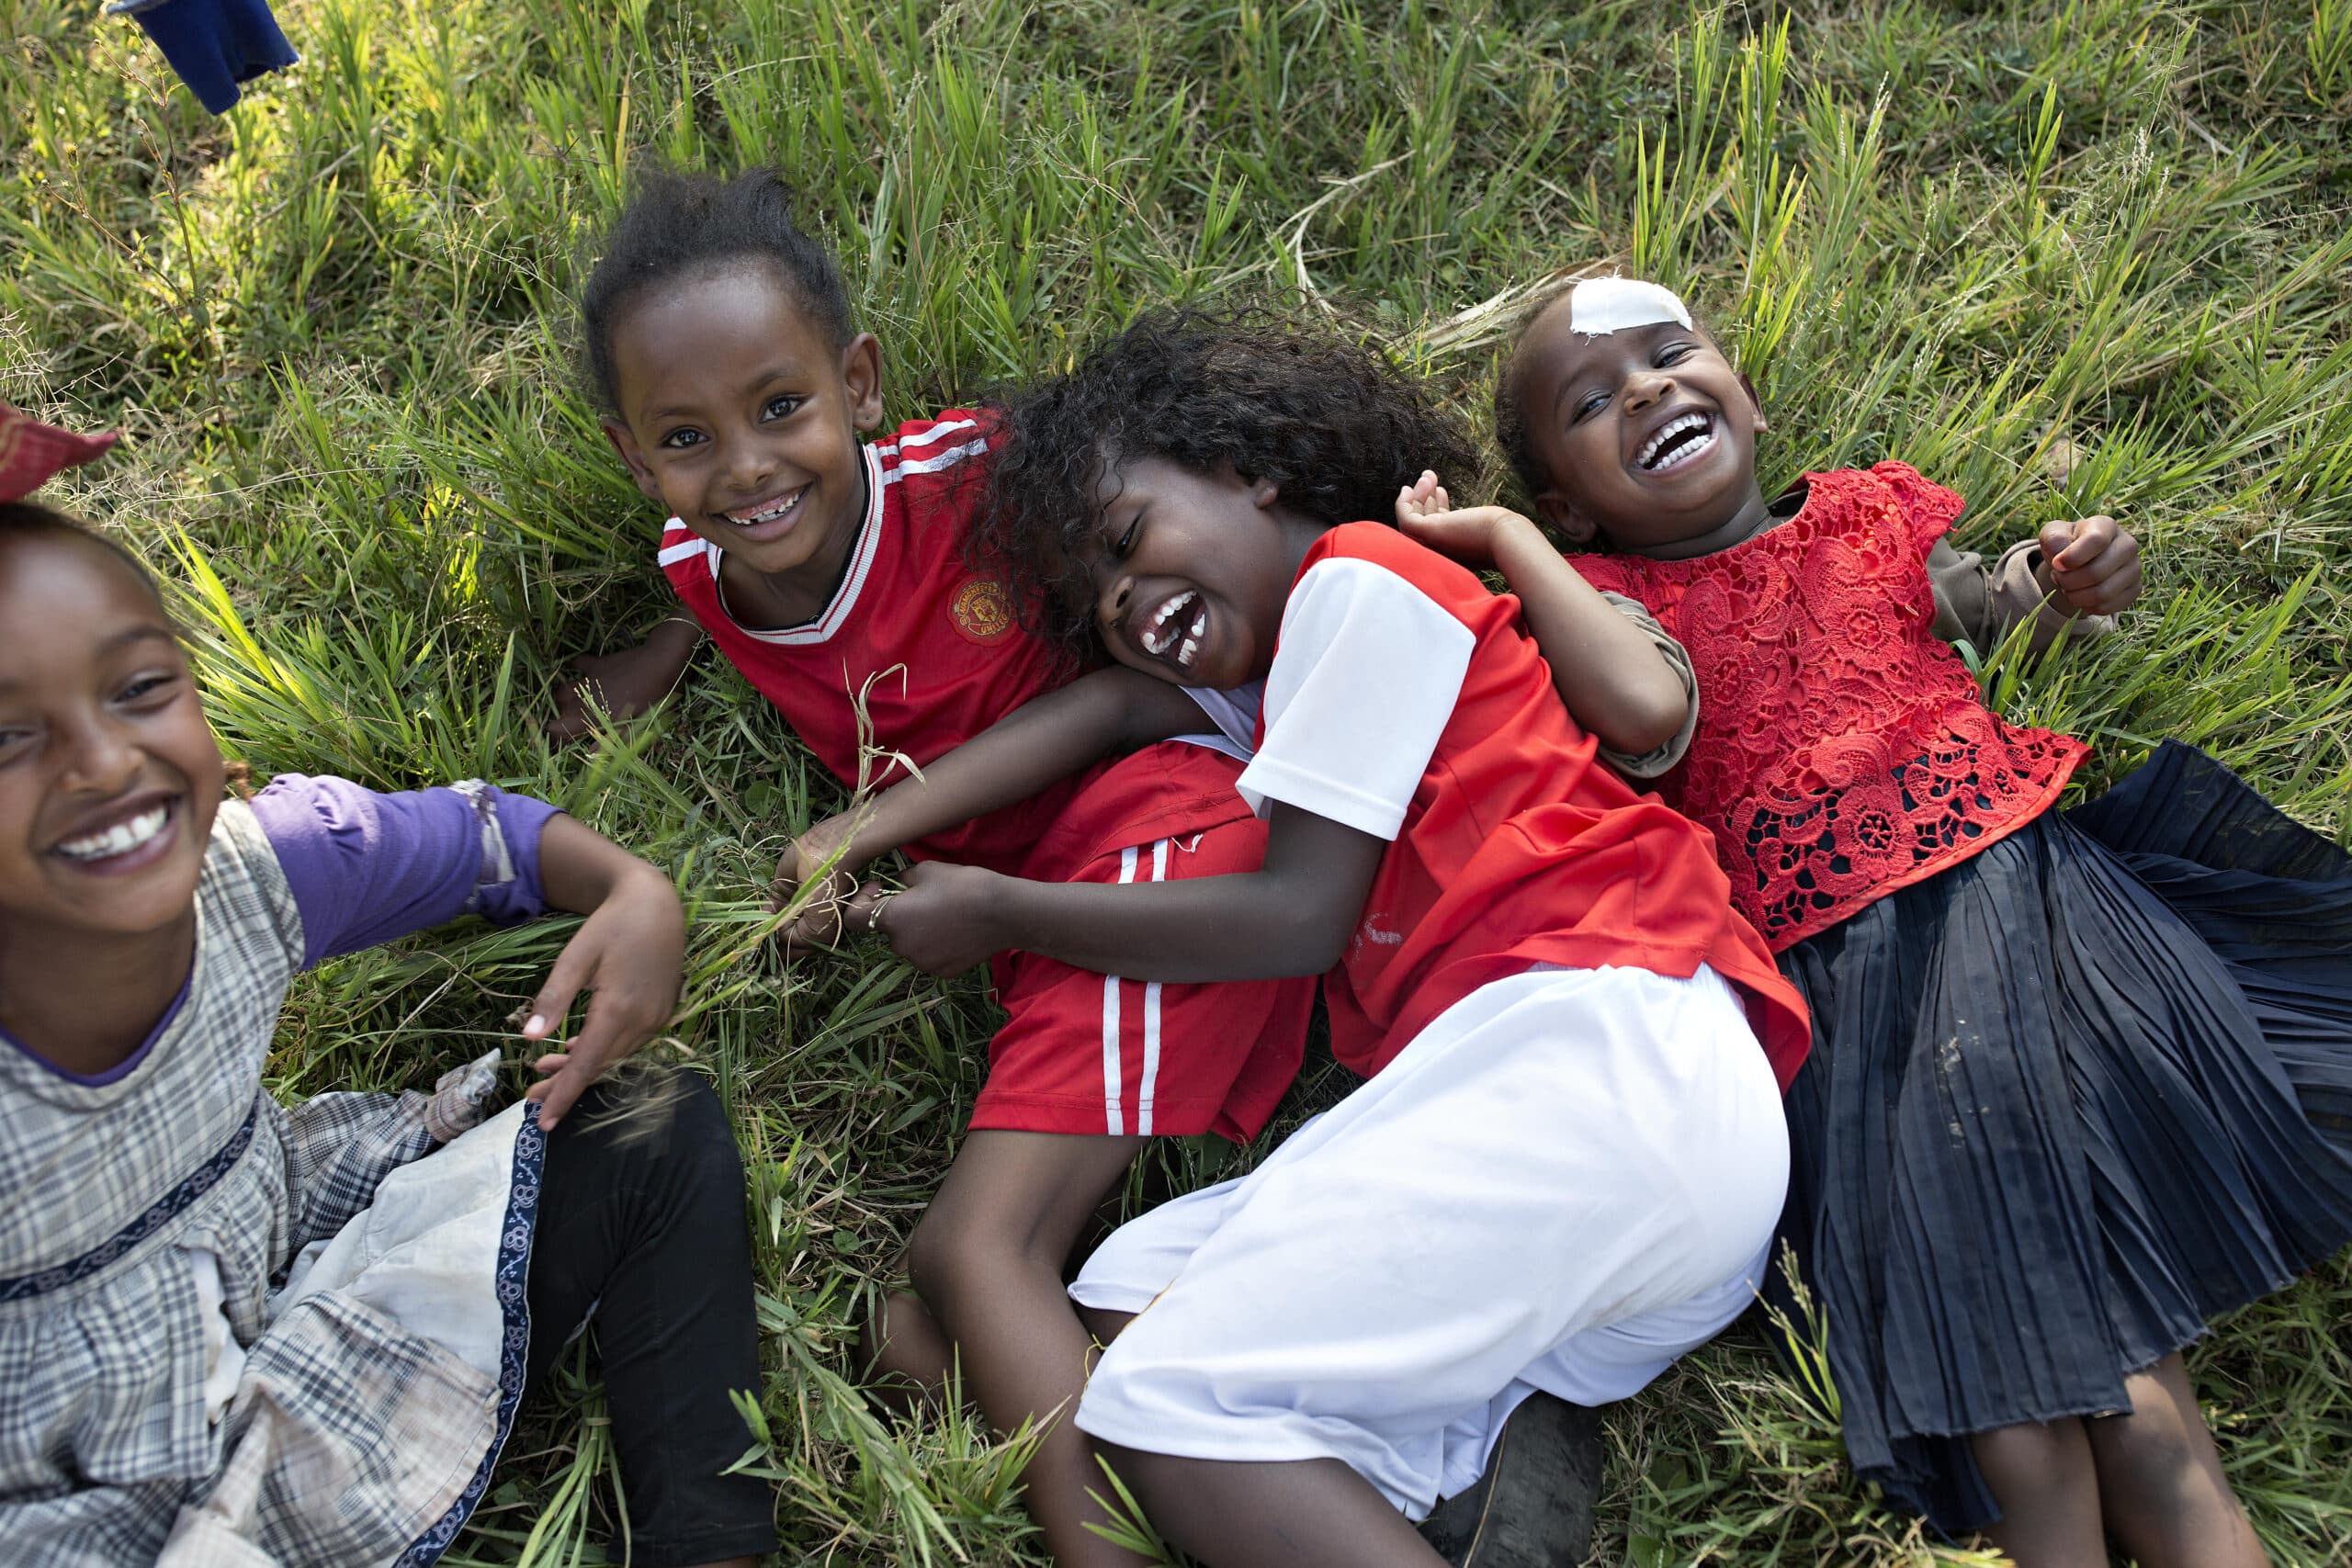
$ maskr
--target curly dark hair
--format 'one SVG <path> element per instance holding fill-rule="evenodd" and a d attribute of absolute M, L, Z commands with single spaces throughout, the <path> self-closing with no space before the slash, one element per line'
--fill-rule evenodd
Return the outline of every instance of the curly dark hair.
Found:
<path fill-rule="evenodd" d="M 1152 457 L 1204 473 L 1228 464 L 1244 479 L 1272 481 L 1289 507 L 1327 525 L 1392 518 L 1396 491 L 1429 468 L 1462 481 L 1479 468 L 1475 445 L 1426 386 L 1375 350 L 1310 324 L 1278 320 L 1266 312 L 1172 309 L 1147 312 L 1063 375 L 988 401 L 1002 429 L 986 497 L 966 545 L 974 568 L 1001 576 L 1023 610 L 1075 652 L 1091 645 L 1092 618 L 1073 607 L 1086 597 L 1071 552 L 1101 525 L 1095 491 L 1103 464 Z"/>
<path fill-rule="evenodd" d="M 770 263 L 835 348 L 845 346 L 853 335 L 853 319 L 840 269 L 828 247 L 805 231 L 795 219 L 796 193 L 773 169 L 752 169 L 729 177 L 649 165 L 636 175 L 636 189 L 622 213 L 601 236 L 600 253 L 578 301 L 582 333 L 581 372 L 592 394 L 606 412 L 617 412 L 611 340 L 618 315 L 648 290 L 685 275 L 750 261 Z"/>

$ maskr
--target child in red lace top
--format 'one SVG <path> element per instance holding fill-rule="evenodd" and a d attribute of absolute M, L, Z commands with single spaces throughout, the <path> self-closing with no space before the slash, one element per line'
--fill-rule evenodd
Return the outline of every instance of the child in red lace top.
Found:
<path fill-rule="evenodd" d="M 2256 1564 L 2264 1555 L 2222 1472 L 2178 1356 L 2208 1319 L 2281 1285 L 2352 1235 L 2352 862 L 2197 751 L 2172 745 L 2102 801 L 2063 814 L 2051 808 L 2086 747 L 1991 714 L 1947 637 L 1995 640 L 2021 614 L 2049 637 L 2077 615 L 2121 610 L 2139 593 L 2136 542 L 2108 517 L 2053 523 L 1987 575 L 1943 541 L 1963 502 L 1901 463 L 1814 475 L 1769 501 L 1755 479 L 1754 437 L 1765 425 L 1752 389 L 1674 296 L 1654 284 L 1590 280 L 1529 318 L 1498 392 L 1498 426 L 1544 519 L 1580 547 L 1571 572 L 1525 519 L 1493 507 L 1451 513 L 1431 481 L 1400 500 L 1401 521 L 1426 540 L 1502 567 L 1531 610 L 1589 583 L 1640 599 L 1693 659 L 1701 709 L 1692 746 L 1660 792 L 1713 830 L 1736 903 L 1762 930 L 1812 1010 L 1815 1046 L 1787 1096 L 1794 1162 L 1784 1228 L 1824 1304 L 1848 1447 L 1859 1472 L 1947 1530 L 1984 1528 L 2020 1564 L 2104 1563 L 2109 1532 L 2143 1563 Z M 1545 644 L 1564 688 L 1588 676 L 1575 648 Z"/>

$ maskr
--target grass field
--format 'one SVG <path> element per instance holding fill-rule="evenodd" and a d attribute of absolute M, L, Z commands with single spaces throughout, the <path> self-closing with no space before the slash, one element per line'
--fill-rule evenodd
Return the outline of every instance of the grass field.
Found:
<path fill-rule="evenodd" d="M 786 974 L 764 952 L 755 895 L 786 837 L 842 799 L 746 684 L 708 660 L 659 716 L 597 746 L 552 750 L 536 730 L 564 658 L 625 641 L 661 615 L 652 516 L 611 457 L 567 367 L 582 237 L 616 209 L 633 158 L 783 165 L 842 255 L 863 321 L 883 338 L 891 421 L 1051 367 L 1149 300 L 1279 295 L 1391 344 L 1479 414 L 1511 298 L 1558 269 L 1614 263 L 1679 284 L 1726 326 L 1772 417 L 1766 476 L 1902 456 L 1971 498 L 1963 542 L 2007 541 L 2054 516 L 2109 510 L 2143 534 L 2151 585 L 2125 636 L 2041 667 L 1996 656 L 1984 677 L 2004 711 L 2094 739 L 2093 789 L 2172 735 L 2209 747 L 2324 833 L 2352 835 L 2352 4 L 1870 4 L 1704 11 L 1618 1 L 1444 6 L 1241 0 L 650 5 L 649 0 L 279 0 L 303 65 L 207 118 L 131 28 L 78 0 L 0 0 L 0 397 L 128 441 L 53 496 L 119 530 L 180 587 L 223 745 L 261 771 L 334 772 L 394 789 L 476 773 L 546 795 L 677 871 L 697 919 L 677 1049 L 715 1067 L 736 1118 L 753 1190 L 767 1381 L 761 1402 L 789 1562 L 1040 1562 L 1011 1479 L 1018 1456 L 970 1421 L 888 1422 L 847 1377 L 846 1337 L 951 1153 L 979 1077 L 990 1014 L 976 984 L 934 985 L 873 951 Z M 1883 1511 L 1842 1472 L 1829 1395 L 1784 1375 L 1742 1328 L 1611 1416 L 1612 1463 L 1599 1561 L 1652 1564 L 1980 1562 Z M 2192 1358 L 2236 1483 L 2280 1563 L 2352 1562 L 2352 1260 L 2229 1320 Z M 508 933 L 466 929 L 334 963 L 297 987 L 272 1069 L 283 1094 L 413 1083 L 503 1033 L 564 933 L 554 924 Z M 613 1526 L 610 1453 L 594 1390 L 577 1379 L 517 1437 L 495 1495 L 450 1562 L 571 1564 Z M 1179 1182 L 1232 1170 L 1248 1155 L 1185 1144 L 1165 1156 Z M 1297 1100 L 1336 1092 L 1327 1063 Z"/>

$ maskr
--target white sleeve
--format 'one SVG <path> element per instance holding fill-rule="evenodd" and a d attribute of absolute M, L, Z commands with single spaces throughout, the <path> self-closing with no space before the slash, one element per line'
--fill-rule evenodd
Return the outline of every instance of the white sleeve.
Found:
<path fill-rule="evenodd" d="M 1467 626 L 1396 573 L 1373 562 L 1343 556 L 1318 562 L 1303 576 L 1286 603 L 1277 650 L 1264 685 L 1265 726 L 1262 742 L 1237 784 L 1245 800 L 1261 814 L 1275 799 L 1389 840 L 1395 839 L 1459 695 L 1476 639 Z"/>

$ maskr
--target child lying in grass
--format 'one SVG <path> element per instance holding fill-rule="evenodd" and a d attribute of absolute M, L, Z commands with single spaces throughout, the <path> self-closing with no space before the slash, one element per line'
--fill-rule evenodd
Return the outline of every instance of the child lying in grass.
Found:
<path fill-rule="evenodd" d="M 2172 742 L 2107 797 L 2064 814 L 2052 808 L 2085 746 L 1992 715 L 1947 640 L 1985 597 L 1943 541 L 1963 502 L 1901 463 L 1809 476 L 1777 499 L 1758 491 L 1753 441 L 1765 423 L 1752 389 L 1679 299 L 1655 284 L 1590 280 L 1533 314 L 1515 344 L 1498 396 L 1498 425 L 1542 516 L 1583 552 L 1568 572 L 1525 520 L 1492 508 L 1449 513 L 1424 490 L 1410 530 L 1466 559 L 1502 564 L 1539 628 L 1547 602 L 1597 585 L 1639 597 L 1691 651 L 1705 697 L 1695 744 L 1663 792 L 1712 832 L 1734 892 L 1811 1007 L 1816 1043 L 1787 1101 L 1794 1162 L 1784 1226 L 1824 1306 L 1849 1450 L 1860 1474 L 1949 1531 L 1982 1528 L 2020 1565 L 2105 1564 L 2110 1533 L 2138 1562 L 2221 1568 L 2265 1560 L 2220 1466 L 2178 1353 L 2212 1318 L 2281 1285 L 2352 1238 L 2352 859 L 2282 816 L 2209 757 Z M 2052 524 L 2004 559 L 2039 637 L 2132 603 L 2141 584 L 2135 540 L 2105 516 Z M 1566 681 L 1575 660 L 1544 638 Z"/>
<path fill-rule="evenodd" d="M 771 174 L 650 176 L 611 231 L 581 303 L 592 375 L 612 440 L 645 494 L 665 509 L 659 560 L 688 613 L 845 785 L 864 773 L 860 707 L 880 749 L 925 764 L 1078 671 L 1016 623 L 1003 583 L 966 565 L 965 545 L 996 441 L 983 419 L 954 409 L 862 446 L 857 432 L 881 419 L 880 346 L 854 330 L 834 260 L 792 220 L 789 194 Z M 1084 1437 L 1061 1420 L 1081 1385 L 1089 1338 L 1061 1288 L 1066 1258 L 1148 1137 L 1213 1133 L 1245 1142 L 1261 1128 L 1296 1072 L 1314 995 L 1311 979 L 1178 986 L 1150 976 L 1107 978 L 1035 953 L 1005 952 L 994 963 L 997 997 L 1006 1011 L 967 1139 L 909 1247 L 913 1293 L 895 1293 L 873 1337 L 877 1368 L 935 1389 L 960 1350 L 963 1382 L 1000 1432 L 1037 1418 L 1051 1425 L 1026 1470 L 1027 1502 L 1057 1559 L 1069 1564 L 1134 1562 L 1087 1527 L 1106 1517 L 1086 1494 L 1102 1481 Z M 1151 749 L 1047 787 L 967 827 L 923 838 L 912 850 L 1053 881 L 1175 883 L 1257 866 L 1265 833 L 1232 789 L 1237 765 L 1214 735 Z M 655 701 L 678 676 L 699 632 L 677 625 L 649 648 L 592 667 L 616 712 Z M 842 822 L 795 847 L 777 874 L 791 887 L 844 849 L 859 863 L 880 849 L 849 842 Z M 801 932 L 829 938 L 835 905 L 819 900 Z M 1399 482 L 1392 467 L 1356 476 L 1365 496 Z"/>
<path fill-rule="evenodd" d="M 1252 757 L 1239 786 L 1270 818 L 1263 868 L 1152 886 L 1056 886 L 937 863 L 916 866 L 903 893 L 861 892 L 859 906 L 905 957 L 943 973 L 1008 944 L 1103 972 L 1193 980 L 1325 972 L 1335 1055 L 1369 1080 L 1242 1179 L 1171 1201 L 1122 1228 L 1085 1265 L 1071 1291 L 1113 1338 L 1077 1411 L 1164 1534 L 1211 1564 L 1422 1564 L 1439 1560 L 1408 1522 L 1476 1478 L 1505 1417 L 1536 1389 L 1588 1405 L 1626 1397 L 1743 1310 L 1762 1280 L 1786 1168 L 1777 1089 L 1804 1051 L 1804 1014 L 1753 931 L 1734 913 L 1705 834 L 1600 766 L 1599 747 L 1641 753 L 1680 729 L 1689 696 L 1646 630 L 1589 591 L 1558 611 L 1568 635 L 1603 652 L 1565 705 L 1512 602 L 1384 524 L 1356 521 L 1345 465 L 1397 431 L 1391 400 L 1422 395 L 1369 355 L 1302 333 L 1181 316 L 1148 319 L 1007 409 L 991 538 L 1004 558 L 1099 635 L 1120 668 L 1087 678 L 1098 699 L 1049 696 L 935 768 L 929 786 L 962 803 L 976 772 L 1015 798 L 1053 769 L 1188 723 L 1196 686 L 1230 694 L 1263 682 L 1262 709 L 1234 694 L 1211 703 Z M 908 784 L 883 808 L 917 814 L 924 786 Z"/>
<path fill-rule="evenodd" d="M 767 1485 L 724 1473 L 750 1441 L 730 1394 L 760 1387 L 741 1164 L 717 1097 L 689 1075 L 618 1122 L 588 1114 L 608 1097 L 592 1080 L 667 1021 L 679 985 L 684 921 L 667 877 L 548 806 L 481 784 L 385 795 L 337 779 L 282 775 L 250 801 L 224 800 L 224 764 L 158 594 L 132 557 L 59 513 L 20 500 L 23 464 L 0 503 L 0 1531 L 10 1564 L 83 1568 L 134 1563 L 426 1564 L 439 1557 L 483 1495 L 521 1395 L 594 1310 L 638 1563 L 749 1562 L 775 1545 Z M 595 992 L 580 1032 L 537 1062 L 546 1077 L 523 1102 L 483 1122 L 496 1054 L 445 1076 L 434 1096 L 328 1093 L 286 1110 L 261 1084 L 283 995 L 297 970 L 470 912 L 514 920 L 554 908 L 587 915 L 534 1002 L 526 1039 L 550 1043 L 582 987 Z M 75 457 L 66 437 L 0 410 L 0 469 L 32 451 Z"/>

